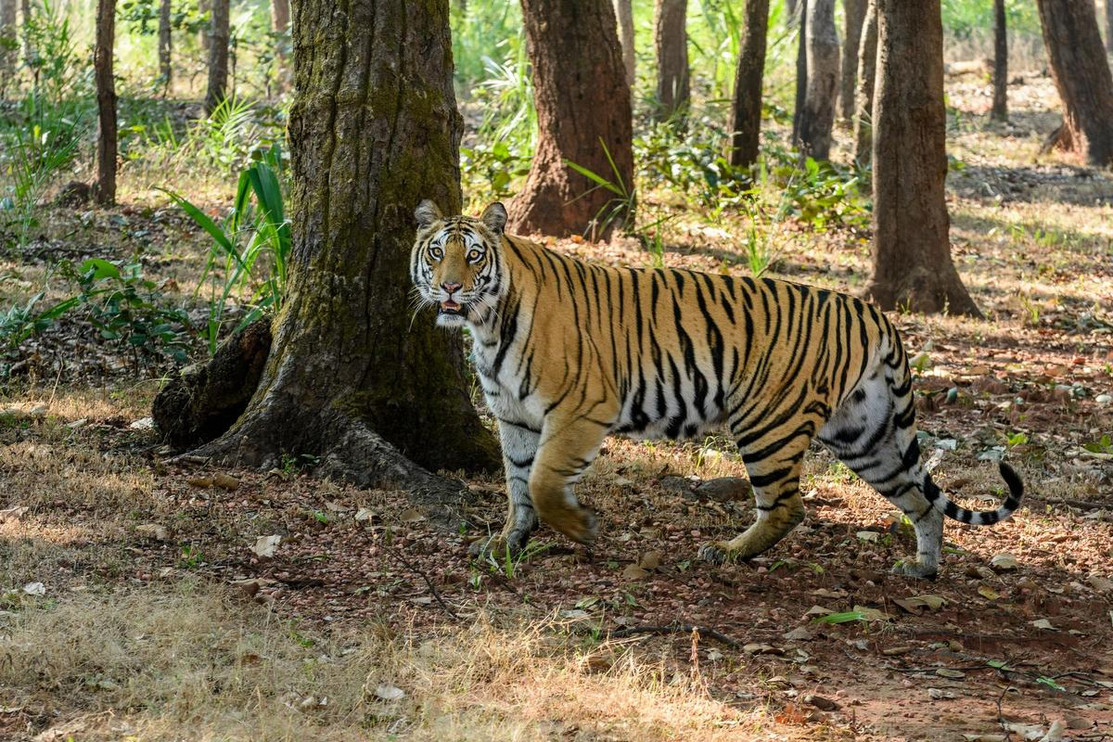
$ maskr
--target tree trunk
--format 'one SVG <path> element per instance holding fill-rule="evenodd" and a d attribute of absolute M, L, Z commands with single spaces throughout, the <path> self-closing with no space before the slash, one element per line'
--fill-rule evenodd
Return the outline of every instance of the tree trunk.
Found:
<path fill-rule="evenodd" d="M 981 316 L 962 283 L 950 257 L 949 222 L 945 198 L 946 157 L 943 58 L 943 35 L 940 0 L 879 0 L 878 66 L 879 71 L 874 109 L 873 195 L 874 199 L 873 275 L 866 293 L 886 311 L 906 307 L 913 311 Z"/>
<path fill-rule="evenodd" d="M 524 190 L 514 200 L 510 209 L 510 230 L 523 234 L 538 233 L 559 236 L 589 231 L 599 238 L 608 238 L 614 227 L 633 222 L 633 185 L 632 126 L 630 87 L 625 82 L 616 31 L 616 23 L 610 0 L 522 0 L 523 17 L 532 67 L 539 132 L 538 143 Z M 565 162 L 571 162 L 611 182 L 622 194 L 618 195 L 573 170 Z"/>
<path fill-rule="evenodd" d="M 319 455 L 324 473 L 367 487 L 407 486 L 444 496 L 460 492 L 427 470 L 497 469 L 501 458 L 496 440 L 481 424 L 469 398 L 460 339 L 436 328 L 432 314 L 411 312 L 408 262 L 415 231 L 412 209 L 426 197 L 457 213 L 460 206 L 458 148 L 462 127 L 453 92 L 448 0 L 420 3 L 395 0 L 339 6 L 331 0 L 302 0 L 294 5 L 294 98 L 287 129 L 291 148 L 293 246 L 288 297 L 275 321 L 271 353 L 255 395 L 235 425 L 221 438 L 196 452 L 222 462 L 270 467 L 285 453 Z"/>
<path fill-rule="evenodd" d="M 858 167 L 863 169 L 870 163 L 872 154 L 872 128 L 873 104 L 877 56 L 877 33 L 878 23 L 877 0 L 869 0 L 860 41 L 858 61 L 858 82 L 855 94 L 855 109 L 853 133 L 854 141 L 854 160 Z"/>
<path fill-rule="evenodd" d="M 21 20 L 23 31 L 22 42 L 23 59 L 29 63 L 33 58 L 35 54 L 32 47 L 29 33 L 32 14 L 30 0 L 21 0 Z"/>
<path fill-rule="evenodd" d="M 769 0 L 746 0 L 744 11 L 744 26 L 736 72 L 730 129 L 731 133 L 729 157 L 730 164 L 735 167 L 749 168 L 756 164 L 759 155 L 763 86 L 763 75 L 767 43 Z"/>
<path fill-rule="evenodd" d="M 807 0 L 807 17 L 804 24 L 806 43 L 806 90 L 802 114 L 799 122 L 798 145 L 802 153 L 817 160 L 829 160 L 839 73 L 839 44 L 834 19 L 834 0 Z"/>
<path fill-rule="evenodd" d="M 113 62 L 115 16 L 115 0 L 98 0 L 96 22 L 94 61 L 99 126 L 96 150 L 96 162 L 97 178 L 93 195 L 99 204 L 109 206 L 115 204 L 116 194 L 117 127 L 117 99 L 114 85 Z"/>
<path fill-rule="evenodd" d="M 798 0 L 795 10 L 796 25 L 798 29 L 796 66 L 796 82 L 792 138 L 794 145 L 799 144 L 801 127 L 804 115 L 807 87 L 807 45 L 806 34 L 807 12 L 809 0 Z"/>
<path fill-rule="evenodd" d="M 1106 33 L 1105 44 L 1107 51 L 1113 53 L 1113 0 L 1105 0 L 1106 26 Z"/>
<path fill-rule="evenodd" d="M 230 0 L 211 0 L 212 20 L 210 34 L 208 81 L 205 103 L 206 114 L 210 114 L 225 100 L 227 88 L 230 32 L 229 28 L 230 18 Z"/>
<path fill-rule="evenodd" d="M 198 4 L 199 10 L 202 15 L 209 13 L 209 29 L 202 29 L 199 35 L 200 46 L 207 61 L 211 46 L 210 32 L 211 24 L 212 0 L 199 0 Z"/>
<path fill-rule="evenodd" d="M 844 0 L 844 32 L 839 103 L 841 121 L 847 125 L 853 120 L 855 109 L 855 97 L 861 34 L 868 4 L 867 0 Z"/>
<path fill-rule="evenodd" d="M 158 49 L 160 69 L 160 75 L 162 79 L 164 91 L 168 91 L 172 81 L 172 63 L 171 4 L 171 0 L 161 0 L 160 5 L 158 36 Z"/>
<path fill-rule="evenodd" d="M 1105 166 L 1113 164 L 1113 77 L 1100 37 L 1093 0 L 1038 0 L 1037 4 L 1053 79 L 1062 102 L 1064 121 L 1064 136 L 1059 139 L 1064 144 L 1068 143 L 1092 165 Z"/>
<path fill-rule="evenodd" d="M 1005 0 L 994 0 L 995 53 L 994 60 L 993 83 L 993 101 L 990 115 L 992 120 L 1004 122 L 1008 119 L 1007 95 L 1008 77 L 1008 48 Z"/>
<path fill-rule="evenodd" d="M 16 73 L 16 59 L 15 50 L 18 45 L 17 20 L 17 0 L 0 0 L 0 96 L 6 96 L 9 83 L 13 81 Z"/>
<path fill-rule="evenodd" d="M 617 18 L 617 27 L 619 39 L 622 49 L 622 56 L 628 85 L 633 86 L 635 82 L 636 64 L 635 30 L 632 4 L 632 0 L 614 0 L 614 7 Z"/>
<path fill-rule="evenodd" d="M 791 28 L 796 23 L 798 14 L 798 0 L 785 0 L 784 7 L 785 20 L 786 26 Z"/>
<path fill-rule="evenodd" d="M 683 119 L 689 106 L 690 94 L 689 60 L 687 50 L 686 13 L 687 0 L 657 0 L 655 10 L 655 43 L 658 68 L 657 99 L 658 103 L 657 120 L 666 121 L 676 118 Z"/>
<path fill-rule="evenodd" d="M 273 29 L 275 33 L 284 35 L 288 33 L 289 29 L 290 11 L 290 5 L 289 0 L 273 0 L 272 5 L 272 13 Z M 278 42 L 277 55 L 281 58 L 287 57 L 287 44 L 283 39 Z"/>

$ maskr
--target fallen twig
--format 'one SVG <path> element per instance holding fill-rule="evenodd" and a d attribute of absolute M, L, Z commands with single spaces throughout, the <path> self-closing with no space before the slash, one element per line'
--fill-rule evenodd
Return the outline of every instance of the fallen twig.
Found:
<path fill-rule="evenodd" d="M 451 617 L 455 620 L 459 620 L 459 617 L 448 604 L 444 601 L 427 575 L 423 572 L 412 565 L 403 557 L 395 551 L 387 549 L 385 552 L 399 563 L 405 568 L 421 577 L 428 587 L 433 597 L 446 612 Z"/>
<path fill-rule="evenodd" d="M 739 648 L 741 643 L 712 628 L 685 624 L 672 624 L 670 625 L 650 625 L 623 627 L 610 632 L 611 638 L 621 638 L 643 634 L 661 635 L 678 634 L 689 634 L 695 630 L 702 636 L 718 641 L 732 648 Z"/>

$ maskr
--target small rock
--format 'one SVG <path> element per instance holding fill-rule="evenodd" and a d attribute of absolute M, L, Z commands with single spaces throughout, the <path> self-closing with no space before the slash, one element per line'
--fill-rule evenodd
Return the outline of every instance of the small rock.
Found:
<path fill-rule="evenodd" d="M 696 497 L 692 490 L 692 483 L 688 478 L 677 476 L 667 476 L 659 479 L 659 484 L 664 490 L 676 493 L 689 499 L 695 499 Z"/>
<path fill-rule="evenodd" d="M 835 701 L 825 697 L 812 694 L 808 694 L 804 696 L 804 702 L 824 711 L 832 712 L 840 709 L 841 705 Z"/>
<path fill-rule="evenodd" d="M 752 488 L 746 480 L 735 477 L 720 477 L 700 483 L 694 491 L 697 496 L 721 503 L 736 501 L 746 501 L 752 496 Z"/>
<path fill-rule="evenodd" d="M 152 417 L 145 417 L 132 422 L 129 426 L 130 430 L 143 431 L 152 430 L 154 427 L 154 422 Z"/>
<path fill-rule="evenodd" d="M 252 550 L 257 556 L 269 558 L 274 556 L 277 547 L 283 538 L 280 535 L 258 536 Z"/>
<path fill-rule="evenodd" d="M 807 631 L 804 627 L 798 627 L 784 634 L 783 633 L 783 638 L 788 641 L 809 641 L 813 638 L 811 633 Z"/>
<path fill-rule="evenodd" d="M 1002 553 L 994 556 L 989 563 L 994 569 L 1001 572 L 1006 571 L 1011 571 L 1015 570 L 1019 567 L 1019 563 L 1015 557 L 1009 553 Z"/>
<path fill-rule="evenodd" d="M 1107 406 L 1113 403 L 1113 395 L 1107 394 L 1098 394 L 1094 399 L 1097 404 L 1101 406 Z"/>
<path fill-rule="evenodd" d="M 1113 588 L 1113 580 L 1104 577 L 1093 575 L 1088 578 L 1089 584 L 1096 590 L 1103 593 L 1110 592 Z M 2 519 L 3 511 L 0 511 L 0 519 Z"/>
<path fill-rule="evenodd" d="M 966 673 L 962 671 L 949 669 L 950 668 L 938 668 L 935 672 L 935 674 L 941 677 L 952 679 L 961 679 L 966 677 Z"/>

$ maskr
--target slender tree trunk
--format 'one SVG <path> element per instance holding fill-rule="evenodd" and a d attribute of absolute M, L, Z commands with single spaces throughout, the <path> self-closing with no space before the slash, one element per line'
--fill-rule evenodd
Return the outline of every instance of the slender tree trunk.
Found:
<path fill-rule="evenodd" d="M 841 122 L 848 125 L 854 117 L 856 99 L 855 98 L 861 35 L 866 12 L 868 7 L 868 0 L 844 0 L 844 33 L 839 102 Z"/>
<path fill-rule="evenodd" d="M 16 69 L 16 57 L 15 50 L 18 44 L 17 19 L 17 0 L 0 0 L 0 96 L 6 95 L 10 82 L 14 80 Z"/>
<path fill-rule="evenodd" d="M 794 16 L 798 30 L 796 66 L 796 83 L 792 138 L 794 145 L 800 142 L 801 127 L 804 115 L 808 80 L 806 24 L 807 20 L 809 0 L 797 0 Z"/>
<path fill-rule="evenodd" d="M 732 166 L 746 168 L 751 167 L 758 161 L 762 113 L 763 75 L 767 43 L 769 0 L 745 0 L 744 25 L 735 79 L 730 131 L 729 160 Z"/>
<path fill-rule="evenodd" d="M 225 100 L 227 92 L 230 32 L 229 28 L 230 18 L 230 0 L 211 0 L 212 22 L 210 33 L 208 83 L 205 104 L 206 113 L 210 114 Z"/>
<path fill-rule="evenodd" d="M 625 82 L 611 0 L 521 0 L 533 76 L 539 131 L 538 143 L 524 190 L 515 198 L 510 208 L 510 230 L 523 234 L 538 233 L 559 236 L 590 231 L 600 238 L 607 238 L 615 227 L 632 222 L 633 187 L 632 126 L 630 88 Z M 621 198 L 566 165 L 569 161 L 604 178 L 626 193 Z"/>
<path fill-rule="evenodd" d="M 619 39 L 622 49 L 622 56 L 628 85 L 633 86 L 635 82 L 636 64 L 635 30 L 632 4 L 632 0 L 614 0 L 614 7 L 617 18 L 618 26 L 617 25 Z"/>
<path fill-rule="evenodd" d="M 994 120 L 1004 122 L 1008 120 L 1007 92 L 1008 80 L 1008 48 L 1005 0 L 994 0 L 995 34 L 995 47 L 993 82 L 993 100 L 990 117 Z"/>
<path fill-rule="evenodd" d="M 658 106 L 657 118 L 662 122 L 676 117 L 683 118 L 687 111 L 690 98 L 689 63 L 687 48 L 686 15 L 687 0 L 657 0 L 655 8 L 655 43 L 658 66 L 657 98 Z"/>
<path fill-rule="evenodd" d="M 861 169 L 870 163 L 872 153 L 872 128 L 873 104 L 877 56 L 877 33 L 878 23 L 877 0 L 869 0 L 860 41 L 858 61 L 858 83 L 855 95 L 855 111 L 853 131 L 854 143 L 854 161 Z"/>
<path fill-rule="evenodd" d="M 160 70 L 164 91 L 169 91 L 172 81 L 172 46 L 171 23 L 171 0 L 161 0 L 160 5 L 158 36 L 158 47 Z"/>
<path fill-rule="evenodd" d="M 285 35 L 289 32 L 290 9 L 290 0 L 273 0 L 272 5 L 272 13 L 273 29 L 276 33 Z M 284 59 L 287 55 L 288 48 L 285 41 L 280 41 L 277 50 L 277 55 Z M 461 10 L 466 13 L 466 4 Z"/>
<path fill-rule="evenodd" d="M 198 6 L 201 14 L 209 13 L 210 17 L 209 29 L 201 29 L 199 36 L 200 44 L 207 63 L 209 54 L 211 47 L 211 41 L 210 37 L 211 31 L 211 17 L 213 0 L 198 0 Z"/>
<path fill-rule="evenodd" d="M 807 17 L 805 22 L 806 54 L 806 91 L 803 110 L 799 123 L 798 145 L 802 153 L 817 160 L 829 160 L 839 73 L 839 45 L 834 19 L 834 0 L 807 0 Z"/>
<path fill-rule="evenodd" d="M 94 189 L 95 198 L 100 204 L 108 206 L 115 204 L 116 194 L 117 127 L 116 109 L 117 105 L 113 72 L 113 60 L 115 17 L 115 0 L 98 0 L 96 22 L 96 33 L 94 57 L 94 66 L 97 95 L 99 129 L 97 138 L 96 157 L 97 180 Z"/>
<path fill-rule="evenodd" d="M 874 112 L 873 194 L 874 212 L 873 276 L 866 293 L 886 311 L 906 307 L 915 312 L 981 315 L 961 282 L 950 255 L 949 222 L 944 189 L 946 173 L 943 40 L 940 0 L 879 0 L 878 76 Z"/>
<path fill-rule="evenodd" d="M 23 30 L 22 45 L 23 57 L 25 61 L 30 62 L 35 55 L 35 51 L 32 47 L 29 33 L 32 16 L 32 12 L 30 0 L 21 0 L 21 21 Z"/>
<path fill-rule="evenodd" d="M 798 14 L 798 0 L 785 0 L 784 5 L 785 22 L 787 27 L 792 27 L 797 22 Z"/>
<path fill-rule="evenodd" d="M 460 207 L 458 148 L 462 127 L 453 92 L 448 0 L 417 3 L 394 0 L 338 6 L 333 0 L 301 0 L 294 4 L 295 88 L 288 133 L 291 147 L 293 248 L 288 298 L 275 321 L 270 357 L 251 403 L 230 431 L 198 452 L 224 462 L 271 467 L 283 453 L 319 455 L 325 475 L 341 477 L 366 487 L 402 486 L 442 496 L 457 496 L 459 491 L 427 472 L 443 469 L 497 469 L 500 457 L 496 439 L 482 426 L 470 401 L 459 337 L 436 328 L 430 312 L 414 316 L 410 308 L 409 256 L 415 233 L 412 211 L 426 197 L 457 214 Z"/>
<path fill-rule="evenodd" d="M 1106 30 L 1105 44 L 1107 51 L 1113 53 L 1113 0 L 1105 0 Z"/>
<path fill-rule="evenodd" d="M 1048 53 L 1052 75 L 1062 103 L 1064 120 L 1059 143 L 1083 155 L 1091 165 L 1106 166 L 1113 164 L 1113 77 L 1100 37 L 1093 0 L 1037 0 L 1045 45 Z"/>

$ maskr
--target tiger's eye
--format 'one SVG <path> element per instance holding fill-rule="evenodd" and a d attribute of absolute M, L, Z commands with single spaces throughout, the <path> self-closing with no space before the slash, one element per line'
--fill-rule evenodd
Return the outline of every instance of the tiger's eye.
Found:
<path fill-rule="evenodd" d="M 432 247 L 430 250 L 430 256 L 435 260 L 440 260 L 443 256 L 443 250 L 438 247 Z"/>
<path fill-rule="evenodd" d="M 478 260 L 481 254 L 478 250 L 473 250 L 468 253 L 468 260 L 473 261 Z"/>

